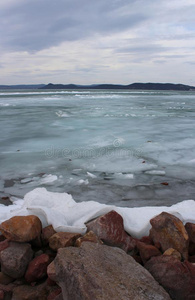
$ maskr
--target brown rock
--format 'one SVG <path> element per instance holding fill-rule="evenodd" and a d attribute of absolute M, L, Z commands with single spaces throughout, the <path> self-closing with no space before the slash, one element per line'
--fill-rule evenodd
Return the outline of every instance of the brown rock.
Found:
<path fill-rule="evenodd" d="M 13 217 L 6 221 L 0 224 L 0 230 L 4 236 L 8 239 L 12 241 L 21 242 L 28 242 L 35 239 L 40 236 L 42 227 L 40 219 L 37 216 L 31 215 L 27 216 L 17 216 Z"/>
<path fill-rule="evenodd" d="M 0 242 L 0 254 L 1 252 L 1 251 L 7 248 L 8 246 L 9 248 L 9 240 L 7 239 L 5 240 Z"/>
<path fill-rule="evenodd" d="M 185 228 L 187 232 L 189 237 L 189 241 L 195 243 L 195 224 L 191 223 L 190 224 L 189 222 L 185 224 Z"/>
<path fill-rule="evenodd" d="M 6 285 L 12 282 L 13 282 L 14 279 L 11 277 L 7 275 L 2 272 L 0 272 L 0 284 L 2 284 Z"/>
<path fill-rule="evenodd" d="M 186 259 L 188 258 L 188 250 L 189 240 L 188 235 L 182 222 L 176 217 L 168 213 L 164 212 L 162 212 L 162 213 L 150 220 L 152 227 L 150 231 L 150 235 L 154 243 L 160 243 L 163 252 L 170 248 L 173 248 L 180 252 L 183 258 Z"/>
<path fill-rule="evenodd" d="M 1 296 L 3 296 L 5 297 L 1 299 L 5 300 L 10 300 L 12 299 L 12 295 L 13 289 L 15 286 L 15 285 L 11 283 L 7 285 L 0 284 L 0 285 Z"/>
<path fill-rule="evenodd" d="M 139 241 L 144 243 L 148 245 L 153 245 L 153 242 L 150 236 L 146 236 L 142 237 Z"/>
<path fill-rule="evenodd" d="M 123 222 L 123 218 L 117 212 L 113 211 L 110 212 L 86 224 L 88 231 L 93 231 L 98 237 L 100 239 L 106 244 L 111 246 L 115 246 L 121 248 L 125 251 L 127 252 L 132 250 L 135 248 L 136 244 L 135 240 L 129 235 L 125 232 Z"/>
<path fill-rule="evenodd" d="M 56 297 L 61 294 L 62 294 L 62 291 L 60 287 L 58 286 L 50 292 L 47 298 L 47 300 L 56 300 Z"/>
<path fill-rule="evenodd" d="M 83 236 L 77 239 L 75 243 L 75 244 L 76 247 L 80 247 L 82 243 L 87 241 L 90 242 L 102 244 L 104 243 L 97 237 L 93 231 L 90 231 L 88 232 Z"/>
<path fill-rule="evenodd" d="M 179 300 L 190 300 L 195 299 L 195 265 L 187 261 L 181 262 L 177 259 L 172 256 L 161 255 L 161 256 L 153 257 L 147 262 L 145 266 L 156 280 L 168 291 L 172 299 Z"/>
<path fill-rule="evenodd" d="M 56 251 L 60 248 L 69 247 L 69 246 L 73 246 L 77 238 L 78 238 L 82 235 L 78 233 L 63 232 L 59 232 L 57 233 L 56 233 L 49 238 L 49 245 L 52 250 Z"/>
<path fill-rule="evenodd" d="M 57 282 L 56 271 L 54 263 L 54 261 L 53 261 L 48 265 L 47 270 L 47 272 L 48 278 L 54 282 Z"/>
<path fill-rule="evenodd" d="M 79 247 L 69 247 L 59 249 L 55 261 L 55 265 L 58 282 L 62 289 L 63 299 L 74 300 L 100 300 L 98 299 L 105 300 L 111 299 L 116 300 L 122 299 L 123 300 L 135 299 L 144 300 L 150 299 L 161 300 L 170 300 L 169 296 L 163 289 L 143 267 L 136 263 L 132 257 L 120 249 L 89 242 L 85 242 Z"/>
<path fill-rule="evenodd" d="M 195 255 L 191 256 L 189 256 L 189 262 L 194 263 L 195 263 Z"/>
<path fill-rule="evenodd" d="M 44 283 L 34 286 L 26 285 L 22 285 L 14 288 L 13 293 L 12 300 L 47 300 L 47 289 L 45 281 Z"/>
<path fill-rule="evenodd" d="M 170 248 L 166 250 L 163 254 L 163 255 L 172 256 L 177 259 L 181 261 L 181 254 L 176 250 L 172 248 Z"/>
<path fill-rule="evenodd" d="M 50 225 L 42 229 L 42 232 L 41 237 L 43 245 L 47 245 L 49 242 L 49 238 L 56 233 L 56 232 L 53 227 L 54 226 Z"/>
<path fill-rule="evenodd" d="M 38 256 L 31 261 L 28 266 L 27 270 L 25 274 L 25 278 L 28 283 L 35 282 L 39 280 L 47 275 L 47 267 L 51 261 L 50 262 L 50 258 L 47 254 L 43 254 L 39 256 Z"/>
<path fill-rule="evenodd" d="M 1 271 L 7 275 L 13 278 L 19 278 L 23 276 L 25 272 L 27 267 L 33 256 L 33 252 L 31 248 L 31 245 L 27 243 L 21 243 L 11 242 L 9 247 L 2 251 L 1 254 Z"/>
<path fill-rule="evenodd" d="M 4 300 L 5 299 L 5 295 L 3 290 L 0 290 L 0 300 Z"/>
<path fill-rule="evenodd" d="M 147 245 L 139 241 L 137 241 L 137 249 L 138 249 L 142 260 L 144 264 L 152 257 L 155 256 L 163 255 L 162 254 L 155 246 L 151 245 Z"/>

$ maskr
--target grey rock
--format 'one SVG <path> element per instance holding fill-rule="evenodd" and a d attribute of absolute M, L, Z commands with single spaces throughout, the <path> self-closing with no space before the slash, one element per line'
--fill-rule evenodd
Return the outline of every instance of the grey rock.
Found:
<path fill-rule="evenodd" d="M 31 260 L 33 256 L 33 252 L 31 248 L 31 245 L 27 243 L 23 243 L 11 242 L 9 247 L 2 251 L 1 254 L 1 271 L 7 275 L 11 277 L 16 279 L 22 277 L 24 274 L 28 265 Z"/>
<path fill-rule="evenodd" d="M 74 247 L 62 248 L 58 250 L 58 254 L 54 260 L 58 284 L 62 289 L 63 299 L 70 300 L 106 300 L 110 299 L 117 300 L 121 299 L 124 300 L 148 300 L 170 300 L 170 298 L 166 291 L 156 282 L 149 272 L 136 262 L 132 257 L 128 255 L 121 249 L 103 245 L 88 242 L 84 242 L 79 248 Z"/>

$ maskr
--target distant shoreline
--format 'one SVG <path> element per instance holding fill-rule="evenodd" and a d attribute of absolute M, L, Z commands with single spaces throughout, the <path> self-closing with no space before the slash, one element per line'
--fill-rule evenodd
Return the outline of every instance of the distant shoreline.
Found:
<path fill-rule="evenodd" d="M 79 89 L 105 89 L 109 90 L 113 89 L 124 90 L 155 90 L 176 91 L 195 91 L 195 87 L 193 86 L 186 85 L 182 84 L 164 83 L 133 83 L 128 85 L 112 84 L 97 84 L 87 85 L 65 84 L 54 84 L 50 83 L 46 85 L 45 84 L 33 85 L 0 85 L 0 89 L 4 89 L 8 90 L 13 89 L 72 89 L 70 90 Z"/>

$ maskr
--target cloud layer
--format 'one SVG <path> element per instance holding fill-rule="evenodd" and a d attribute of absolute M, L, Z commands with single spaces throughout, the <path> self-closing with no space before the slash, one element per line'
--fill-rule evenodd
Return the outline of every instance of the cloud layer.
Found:
<path fill-rule="evenodd" d="M 108 82 L 128 83 L 136 81 L 166 81 L 186 83 L 195 85 L 193 69 L 195 61 L 194 55 L 195 51 L 195 3 L 191 0 L 164 1 L 144 0 L 97 0 L 52 0 L 0 0 L 0 50 L 1 54 L 0 61 L 0 75 L 2 79 L 0 84 L 55 82 L 67 83 L 71 82 L 80 83 L 93 83 Z"/>

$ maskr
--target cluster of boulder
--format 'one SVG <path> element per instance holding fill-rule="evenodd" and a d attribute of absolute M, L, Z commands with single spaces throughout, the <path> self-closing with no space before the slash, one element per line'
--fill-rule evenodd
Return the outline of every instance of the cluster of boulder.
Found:
<path fill-rule="evenodd" d="M 0 224 L 0 300 L 68 300 L 131 299 L 140 300 L 145 299 L 164 300 L 168 299 L 185 300 L 195 300 L 195 224 L 191 223 L 183 224 L 177 217 L 164 212 L 150 220 L 151 228 L 149 235 L 137 240 L 125 232 L 122 218 L 116 211 L 112 211 L 95 219 L 86 224 L 88 230 L 86 234 L 82 236 L 78 233 L 64 232 L 56 232 L 51 225 L 43 228 L 40 220 L 36 215 L 22 216 L 16 216 Z"/>

